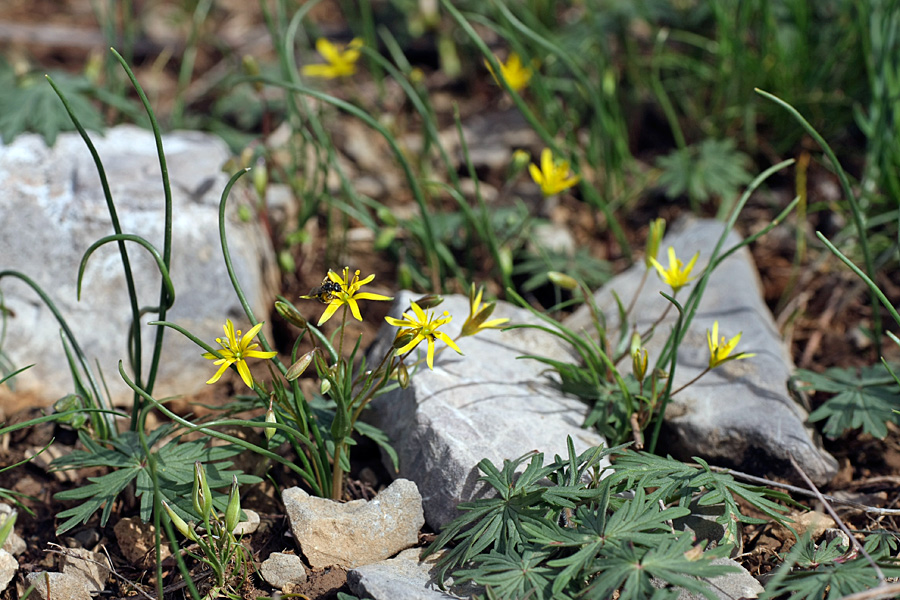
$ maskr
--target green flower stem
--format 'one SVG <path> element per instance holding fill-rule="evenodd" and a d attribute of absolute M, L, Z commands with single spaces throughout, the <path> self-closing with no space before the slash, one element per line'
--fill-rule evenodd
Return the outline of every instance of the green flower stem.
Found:
<path fill-rule="evenodd" d="M 137 385 L 142 386 L 142 339 L 140 333 L 140 309 L 133 274 L 124 240 L 119 240 L 117 244 L 122 261 L 123 269 L 132 315 L 131 338 L 129 345 L 131 352 L 131 365 L 135 374 Z M 78 119 L 64 95 L 49 75 L 46 75 L 48 82 L 61 100 L 69 116 L 82 138 L 91 155 L 98 174 L 114 232 L 118 235 L 123 233 L 118 218 L 117 212 L 103 164 L 97 151 L 85 129 Z M 134 395 L 134 405 L 138 404 L 138 396 Z"/>
<path fill-rule="evenodd" d="M 80 301 L 83 276 L 88 260 L 95 250 L 107 243 L 114 241 L 118 242 L 131 241 L 137 243 L 145 248 L 151 255 L 158 267 L 167 296 L 165 305 L 168 309 L 174 304 L 175 298 L 174 286 L 169 275 L 167 267 L 158 251 L 152 244 L 142 237 L 132 234 L 117 234 L 104 237 L 94 242 L 85 252 L 80 263 L 77 278 L 77 299 Z"/>
<path fill-rule="evenodd" d="M 160 128 L 148 99 L 128 63 L 115 49 L 110 49 L 127 74 L 147 113 L 156 142 L 158 158 L 161 171 L 165 203 L 163 257 L 163 261 L 167 268 L 171 268 L 172 242 L 172 227 L 173 213 L 171 188 L 169 180 L 167 164 L 161 138 Z M 164 331 L 161 327 L 157 332 L 149 371 L 144 389 L 151 394 L 154 386 L 161 356 Z M 161 283 L 158 319 L 162 321 L 166 319 L 167 308 L 165 304 L 167 292 L 165 285 Z M 138 424 L 132 421 L 131 426 L 132 430 L 136 430 Z"/>
<path fill-rule="evenodd" d="M 670 357 L 670 365 L 665 389 L 662 395 L 663 399 L 658 411 L 649 446 L 647 448 L 648 453 L 654 453 L 665 415 L 666 407 L 672 396 L 671 392 L 677 363 L 677 351 L 672 351 Z M 678 311 L 678 318 L 670 336 L 669 341 L 676 339 L 680 339 L 686 326 L 683 325 L 684 319 L 684 308 L 675 300 L 674 296 L 669 296 L 661 292 L 661 295 L 667 299 L 675 306 Z"/>
<path fill-rule="evenodd" d="M 211 427 L 230 425 L 238 425 L 258 428 L 263 426 L 278 429 L 294 435 L 309 448 L 313 447 L 309 439 L 302 436 L 295 430 L 283 424 L 277 423 L 270 423 L 264 424 L 253 421 L 226 420 L 196 425 L 174 413 L 145 391 L 137 387 L 124 370 L 122 361 L 119 361 L 119 371 L 120 375 L 128 386 L 135 390 L 148 402 L 169 418 L 191 431 L 196 431 L 236 444 L 260 455 L 285 465 L 299 475 L 312 489 L 315 494 L 321 496 L 321 488 L 311 475 L 287 459 L 266 449 L 236 437 L 216 431 Z"/>
<path fill-rule="evenodd" d="M 696 382 L 712 370 L 711 367 L 706 367 L 703 371 L 688 382 L 678 388 L 677 390 L 673 391 L 669 394 L 669 399 L 684 389 Z"/>
<path fill-rule="evenodd" d="M 91 388 L 92 398 L 87 401 L 94 401 L 102 411 L 98 411 L 98 419 L 91 418 L 98 438 L 102 440 L 109 439 L 115 430 L 115 422 L 104 415 L 111 410 L 102 394 L 87 361 L 84 353 L 67 323 L 52 300 L 37 283 L 23 273 L 13 270 L 2 270 L 0 274 L 0 281 L 5 277 L 11 277 L 19 279 L 31 288 L 41 299 L 59 323 L 64 335 L 72 345 L 82 370 L 87 377 Z"/>
<path fill-rule="evenodd" d="M 252 80 L 306 95 L 331 105 L 357 118 L 376 131 L 385 139 L 402 169 L 415 199 L 421 212 L 424 234 L 424 245 L 427 252 L 427 261 L 431 269 L 432 287 L 437 290 L 442 289 L 441 269 L 438 254 L 442 249 L 449 253 L 444 244 L 439 241 L 434 232 L 434 227 L 430 216 L 432 212 L 428 208 L 423 190 L 398 142 L 385 127 L 370 115 L 355 105 L 303 85 L 299 83 L 291 83 L 265 78 L 253 78 Z"/>
<path fill-rule="evenodd" d="M 780 106 L 786 110 L 820 146 L 832 164 L 838 176 L 844 195 L 851 206 L 851 212 L 857 232 L 858 242 L 863 254 L 866 274 L 871 278 L 875 276 L 876 270 L 869 245 L 865 222 L 866 217 L 853 192 L 846 174 L 833 151 L 826 141 L 800 113 L 793 106 L 774 95 L 755 87 L 755 92 Z M 881 355 L 881 334 L 882 330 L 880 312 L 877 307 L 878 303 L 878 297 L 870 287 L 873 328 L 875 334 L 873 338 L 877 354 Z"/>
<path fill-rule="evenodd" d="M 163 598 L 163 583 L 161 545 L 161 521 L 180 572 L 185 581 L 192 598 L 196 600 L 200 599 L 199 593 L 194 585 L 188 569 L 181 554 L 178 542 L 170 520 L 167 515 L 163 517 L 164 511 L 160 499 L 161 494 L 158 479 L 156 460 L 148 445 L 145 433 L 143 428 L 139 428 L 137 432 L 144 452 L 153 488 L 153 498 L 154 508 L 153 512 L 155 539 L 157 573 L 156 577 L 158 598 Z"/>
<path fill-rule="evenodd" d="M 900 325 L 900 314 L 890 301 L 871 278 L 835 247 L 822 233 L 817 231 L 816 234 L 817 238 L 824 243 L 829 250 L 836 256 L 861 279 L 865 282 L 874 297 L 881 302 L 898 325 Z"/>
<path fill-rule="evenodd" d="M 650 270 L 648 266 L 644 272 L 637 288 L 625 312 L 626 319 L 630 316 L 636 304 L 637 300 L 641 293 L 646 283 Z"/>
<path fill-rule="evenodd" d="M 230 280 L 243 309 L 253 327 L 259 323 L 256 318 L 236 275 L 228 246 L 225 224 L 225 216 L 227 200 L 231 190 L 238 180 L 251 169 L 246 168 L 240 170 L 230 178 L 222 193 L 219 205 L 218 221 L 221 246 L 225 264 Z M 265 351 L 274 351 L 261 329 L 257 336 L 261 345 Z M 288 368 L 275 356 L 274 362 L 283 375 Z"/>
<path fill-rule="evenodd" d="M 756 235 L 748 237 L 732 248 L 720 255 L 721 250 L 729 233 L 734 227 L 738 216 L 754 191 L 766 180 L 775 173 L 793 164 L 796 160 L 788 159 L 770 167 L 755 177 L 747 187 L 732 212 L 703 272 L 684 305 L 684 325 L 677 336 L 673 334 L 669 337 L 660 354 L 656 364 L 657 367 L 668 363 L 678 347 L 691 324 L 712 273 L 715 268 L 726 258 L 770 230 L 778 222 L 786 216 L 787 210 L 782 212 L 771 225 Z M 791 211 L 799 199 L 795 198 L 788 207 Z"/>

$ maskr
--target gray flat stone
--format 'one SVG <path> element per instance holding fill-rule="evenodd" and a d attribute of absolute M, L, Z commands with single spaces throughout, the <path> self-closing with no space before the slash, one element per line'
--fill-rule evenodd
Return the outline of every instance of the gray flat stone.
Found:
<path fill-rule="evenodd" d="M 500 469 L 503 459 L 512 460 L 534 450 L 545 452 L 545 463 L 552 461 L 554 455 L 566 456 L 566 437 L 571 436 L 578 453 L 605 442 L 595 431 L 580 428 L 588 409 L 585 404 L 558 391 L 542 373 L 544 366 L 536 361 L 519 359 L 522 355 L 567 356 L 569 351 L 555 336 L 533 329 L 517 329 L 508 331 L 488 330 L 456 342 L 465 355 L 461 356 L 449 348 L 435 357 L 434 372 L 423 366 L 411 376 L 409 388 L 395 390 L 376 399 L 364 418 L 386 432 L 400 459 L 399 476 L 415 481 L 422 493 L 426 520 L 437 531 L 457 516 L 457 503 L 475 499 L 489 493 L 486 485 L 479 481 L 478 462 L 487 457 Z M 449 295 L 436 311 L 449 311 L 454 320 L 440 329 L 453 338 L 458 334 L 469 313 L 469 302 L 466 296 Z M 500 302 L 491 318 L 509 317 L 515 323 L 537 322 L 528 311 Z M 393 341 L 398 328 L 385 326 L 369 354 L 370 363 L 379 361 L 387 344 Z M 398 317 L 417 296 L 404 291 L 398 294 L 390 314 Z M 416 351 L 424 355 L 427 345 L 423 342 Z M 384 463 L 392 470 L 389 460 Z"/>
<path fill-rule="evenodd" d="M 458 591 L 464 594 L 460 596 L 452 593 L 453 588 L 446 592 L 438 588 L 436 580 L 437 570 L 436 565 L 438 554 L 433 555 L 420 563 L 419 556 L 424 549 L 414 548 L 403 551 L 395 558 L 353 569 L 348 574 L 348 585 L 355 595 L 376 600 L 445 600 L 453 598 L 470 597 L 471 587 Z"/>
<path fill-rule="evenodd" d="M 76 301 L 77 268 L 85 250 L 96 240 L 113 233 L 98 174 L 82 139 L 75 133 L 60 134 L 54 147 L 48 149 L 39 135 L 19 135 L 12 144 L 0 145 L 0 252 L 4 269 L 16 269 L 35 280 L 51 297 L 71 327 L 94 369 L 96 357 L 115 400 L 128 401 L 132 394 L 118 375 L 117 361 L 128 363 L 127 340 L 131 317 L 121 260 L 115 243 L 102 247 L 93 254 L 84 273 L 81 302 Z M 232 318 L 237 329 L 250 329 L 226 274 L 218 233 L 218 202 L 229 177 L 221 170 L 230 153 L 220 138 L 197 132 L 174 132 L 163 137 L 173 195 L 173 260 L 171 269 L 177 300 L 167 316 L 210 343 L 222 335 L 225 318 Z M 73 390 L 56 320 L 32 290 L 20 281 L 7 276 L 0 281 L 5 306 L 12 310 L 6 334 L 17 341 L 2 348 L 17 366 L 37 364 L 15 378 L 16 393 L 0 390 L 0 403 L 33 402 L 48 404 Z M 123 232 L 138 234 L 163 251 L 164 198 L 155 142 L 150 132 L 131 126 L 119 126 L 91 136 L 103 161 Z M 241 223 L 231 210 L 228 219 L 228 242 L 238 277 L 258 318 L 266 318 L 277 277 L 272 246 L 257 222 Z M 215 371 L 211 362 L 200 357 L 201 349 L 173 330 L 167 332 L 155 396 L 199 392 Z M 141 307 L 159 304 L 159 274 L 155 263 L 141 246 L 127 243 Z M 156 328 L 145 325 L 145 375 Z M 234 210 L 242 193 L 236 186 L 229 203 Z M 8 405 L 7 415 L 22 407 Z M 156 319 L 155 315 L 143 316 L 143 322 Z"/>
<path fill-rule="evenodd" d="M 730 466 L 758 474 L 774 473 L 789 478 L 797 477 L 788 460 L 792 454 L 816 484 L 824 484 L 837 473 L 837 462 L 824 450 L 814 429 L 804 424 L 809 413 L 791 397 L 786 386 L 794 366 L 762 296 L 759 278 L 749 252 L 744 247 L 721 264 L 710 278 L 696 315 L 678 353 L 673 391 L 706 369 L 709 358 L 707 331 L 718 320 L 720 336 L 730 339 L 741 331 L 743 336 L 735 352 L 756 352 L 756 357 L 724 363 L 672 398 L 666 412 L 666 444 L 656 451 L 683 459 L 699 456 L 722 466 Z M 664 239 L 658 256 L 662 266 L 668 266 L 667 248 L 674 247 L 678 258 L 686 264 L 698 249 L 701 254 L 692 272 L 699 277 L 725 227 L 720 222 L 708 220 L 692 220 Z M 598 306 L 607 313 L 610 331 L 617 331 L 616 305 L 611 293 L 614 289 L 627 306 L 639 284 L 645 268 L 642 261 L 604 286 L 595 296 Z M 632 313 L 639 331 L 645 331 L 664 311 L 668 303 L 658 292 L 672 293 L 652 271 Z M 651 368 L 678 314 L 673 308 L 647 345 Z M 574 330 L 593 331 L 587 310 L 579 309 L 565 323 Z M 722 250 L 728 250 L 741 240 L 731 231 Z M 680 291 L 676 299 L 684 303 L 696 281 Z"/>
<path fill-rule="evenodd" d="M 711 584 L 715 595 L 721 600 L 732 600 L 736 598 L 743 598 L 748 599 L 757 598 L 764 590 L 763 586 L 745 569 L 737 562 L 728 558 L 713 559 L 712 563 L 718 565 L 727 565 L 739 568 L 740 571 L 719 576 L 706 580 Z M 679 595 L 679 600 L 701 600 L 706 597 L 685 591 Z"/>

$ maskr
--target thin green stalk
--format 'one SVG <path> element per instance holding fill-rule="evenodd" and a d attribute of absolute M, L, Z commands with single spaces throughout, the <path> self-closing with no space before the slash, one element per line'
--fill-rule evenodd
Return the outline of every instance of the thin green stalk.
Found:
<path fill-rule="evenodd" d="M 851 208 L 851 214 L 857 231 L 858 241 L 863 255 L 865 266 L 865 272 L 870 279 L 874 278 L 876 271 L 868 241 L 868 237 L 865 222 L 866 216 L 852 191 L 846 174 L 833 151 L 826 141 L 800 113 L 792 105 L 772 94 L 755 87 L 756 93 L 779 105 L 787 111 L 819 145 L 829 159 L 839 179 L 844 194 Z M 881 335 L 882 331 L 881 318 L 876 294 L 870 288 L 870 300 L 872 307 L 873 340 L 877 354 L 881 355 L 882 347 Z"/>
<path fill-rule="evenodd" d="M 185 104 L 184 95 L 193 73 L 197 52 L 197 40 L 201 26 L 205 20 L 212 4 L 212 0 L 198 0 L 193 13 L 191 27 L 181 61 L 173 106 L 171 120 L 173 128 L 177 129 L 182 127 L 182 120 Z"/>
<path fill-rule="evenodd" d="M 116 234 L 104 237 L 94 242 L 85 252 L 80 263 L 77 278 L 77 297 L 80 302 L 82 278 L 89 258 L 98 248 L 107 243 L 115 241 L 121 243 L 128 241 L 134 242 L 144 247 L 151 255 L 158 267 L 167 296 L 165 306 L 169 308 L 173 305 L 175 298 L 175 293 L 173 284 L 169 275 L 167 267 L 158 251 L 152 244 L 142 237 L 132 234 Z"/>
<path fill-rule="evenodd" d="M 646 449 L 650 454 L 655 453 L 656 447 L 662 424 L 664 420 L 666 408 L 671 398 L 671 389 L 673 385 L 677 362 L 677 351 L 672 351 L 670 359 L 670 364 L 665 389 L 662 395 L 663 399 L 656 416 L 656 420 L 649 444 Z M 671 304 L 675 306 L 679 314 L 675 326 L 669 339 L 681 339 L 683 332 L 687 327 L 683 325 L 684 313 L 684 309 L 674 298 L 661 292 L 662 296 L 669 300 Z"/>
<path fill-rule="evenodd" d="M 229 424 L 238 424 L 255 427 L 275 428 L 300 437 L 297 431 L 285 425 L 278 423 L 262 423 L 249 421 L 227 420 L 196 425 L 171 411 L 164 405 L 142 389 L 136 387 L 124 370 L 122 361 L 119 361 L 119 373 L 127 385 L 138 392 L 144 400 L 153 406 L 173 421 L 192 431 L 196 431 L 225 441 L 233 443 L 262 456 L 283 464 L 296 473 L 308 484 L 315 494 L 321 496 L 321 490 L 314 478 L 291 461 L 275 453 L 237 437 L 214 430 L 212 426 L 223 426 Z M 304 443 L 311 446 L 309 440 L 305 438 Z"/>
<path fill-rule="evenodd" d="M 120 240 L 118 244 L 119 252 L 122 260 L 124 276 L 132 314 L 132 321 L 129 348 L 131 363 L 138 385 L 142 383 L 142 338 L 140 334 L 140 309 L 133 274 L 124 240 Z M 72 109 L 70 103 L 49 75 L 46 75 L 47 80 L 62 102 L 66 111 L 86 145 L 94 163 L 99 177 L 104 197 L 115 234 L 123 234 L 104 167 L 101 158 L 87 132 Z M 133 401 L 137 402 L 138 398 L 135 394 Z"/>
<path fill-rule="evenodd" d="M 64 334 L 71 344 L 75 352 L 82 370 L 89 380 L 92 394 L 101 409 L 110 410 L 106 400 L 102 394 L 86 359 L 86 355 L 81 348 L 66 321 L 50 298 L 37 283 L 27 276 L 15 270 L 2 270 L 0 274 L 0 279 L 8 276 L 16 278 L 22 281 L 32 289 L 41 299 L 57 320 Z M 97 435 L 101 440 L 109 439 L 111 432 L 115 430 L 114 422 L 106 416 L 99 425 Z"/>
<path fill-rule="evenodd" d="M 725 257 L 750 243 L 756 237 L 744 239 L 720 257 L 719 254 L 729 233 L 734 227 L 738 216 L 754 191 L 767 179 L 776 172 L 794 163 L 794 159 L 788 159 L 770 167 L 757 176 L 747 187 L 741 197 L 736 204 L 710 257 L 706 268 L 684 305 L 685 315 L 683 328 L 678 336 L 670 336 L 663 348 L 656 364 L 659 366 L 669 362 L 671 355 L 675 353 L 691 324 L 712 273 Z M 791 204 L 791 208 L 796 205 L 796 199 Z"/>
<path fill-rule="evenodd" d="M 835 255 L 859 277 L 864 281 L 869 288 L 871 293 L 888 311 L 897 324 L 900 325 L 900 314 L 890 301 L 871 278 L 835 247 L 822 233 L 817 231 L 816 235 L 826 246 Z"/>
<path fill-rule="evenodd" d="M 155 540 L 156 566 L 157 598 L 164 598 L 163 581 L 163 558 L 161 554 L 161 520 L 169 542 L 171 551 L 175 557 L 176 562 L 193 600 L 200 600 L 200 596 L 194 584 L 190 573 L 181 555 L 180 548 L 171 523 L 167 516 L 162 518 L 164 512 L 160 499 L 161 494 L 158 480 L 156 460 L 147 442 L 145 433 L 143 428 L 139 428 L 137 431 L 144 453 L 153 488 L 153 512 Z"/>
<path fill-rule="evenodd" d="M 118 60 L 128 76 L 147 113 L 155 139 L 163 186 L 165 211 L 163 233 L 164 238 L 163 247 L 163 260 L 167 268 L 171 268 L 172 242 L 172 226 L 173 214 L 171 189 L 168 173 L 167 163 L 163 147 L 159 125 L 145 93 L 127 62 L 115 49 L 111 47 L 111 51 Z M 150 368 L 147 378 L 145 388 L 151 395 L 155 382 L 161 357 L 164 329 L 160 327 L 157 331 Z M 162 321 L 166 319 L 167 308 L 165 304 L 168 291 L 164 283 L 161 283 L 158 319 Z M 132 421 L 131 426 L 134 431 L 138 425 Z"/>

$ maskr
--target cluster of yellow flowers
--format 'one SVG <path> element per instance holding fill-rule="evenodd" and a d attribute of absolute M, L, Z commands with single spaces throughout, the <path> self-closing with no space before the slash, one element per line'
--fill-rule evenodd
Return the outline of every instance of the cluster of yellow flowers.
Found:
<path fill-rule="evenodd" d="M 358 270 L 351 275 L 349 268 L 345 267 L 341 275 L 329 270 L 323 285 L 300 298 L 319 300 L 327 305 L 317 324 L 321 325 L 329 320 L 340 307 L 347 307 L 354 318 L 362 322 L 358 300 L 388 301 L 394 298 L 378 294 L 359 290 L 374 279 L 374 274 L 362 279 Z M 402 318 L 384 317 L 388 324 L 401 328 L 396 337 L 405 341 L 396 351 L 402 355 L 411 352 L 423 341 L 427 342 L 426 363 L 433 370 L 436 340 L 441 341 L 462 355 L 457 343 L 439 328 L 453 320 L 446 311 L 438 319 L 433 311 L 427 311 L 412 301 L 411 312 L 403 313 Z M 204 358 L 214 360 L 219 369 L 207 383 L 211 384 L 217 382 L 228 367 L 234 365 L 246 385 L 252 389 L 254 381 L 246 361 L 247 358 L 271 359 L 277 353 L 256 350 L 258 344 L 252 342 L 264 323 L 255 324 L 243 337 L 241 330 L 235 331 L 230 318 L 224 326 L 227 337 L 215 339 L 222 347 L 217 353 L 209 352 L 202 354 Z M 462 328 L 459 337 L 472 336 L 484 330 L 497 328 L 510 320 L 506 318 L 489 319 L 495 307 L 493 302 L 482 305 L 482 289 L 477 290 L 473 284 L 470 291 L 470 313 Z"/>

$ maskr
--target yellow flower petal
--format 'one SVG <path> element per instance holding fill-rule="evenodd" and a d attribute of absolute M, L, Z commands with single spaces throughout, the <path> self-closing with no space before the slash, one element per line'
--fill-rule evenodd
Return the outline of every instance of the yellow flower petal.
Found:
<path fill-rule="evenodd" d="M 329 303 L 319 320 L 316 326 L 320 326 L 331 318 L 337 310 L 342 304 L 338 299 Z"/>

